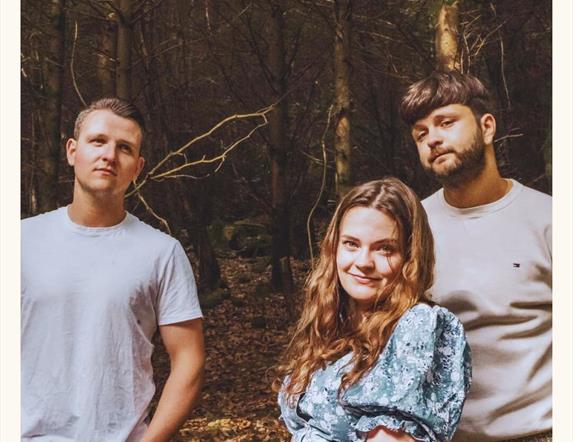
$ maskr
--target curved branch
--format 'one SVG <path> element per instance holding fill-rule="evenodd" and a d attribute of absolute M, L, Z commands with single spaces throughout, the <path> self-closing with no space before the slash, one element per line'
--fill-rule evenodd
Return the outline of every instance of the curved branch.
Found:
<path fill-rule="evenodd" d="M 147 202 L 144 198 L 140 191 L 136 191 L 137 195 L 139 199 L 143 204 L 148 212 L 160 222 L 165 228 L 168 234 L 171 235 L 171 230 L 167 221 L 156 213 L 153 209 Z"/>
<path fill-rule="evenodd" d="M 78 24 L 75 20 L 74 34 L 74 38 L 72 43 L 72 47 L 70 65 L 70 69 L 72 82 L 75 90 L 83 106 L 88 106 L 82 95 L 77 84 L 74 70 L 75 50 L 77 41 L 78 33 Z"/>
<path fill-rule="evenodd" d="M 328 129 L 330 125 L 331 118 L 334 105 L 332 103 L 329 108 L 328 113 L 326 125 L 321 139 L 321 143 L 323 158 L 323 163 L 322 178 L 320 190 L 316 200 L 308 215 L 306 226 L 307 228 L 307 233 L 308 243 L 310 255 L 311 266 L 314 267 L 314 259 L 312 242 L 311 227 L 311 220 L 314 213 L 322 197 L 326 183 L 327 169 L 327 151 L 326 146 L 325 139 Z"/>
<path fill-rule="evenodd" d="M 176 150 L 170 152 L 153 167 L 144 177 L 139 183 L 134 184 L 134 189 L 125 196 L 128 197 L 139 191 L 149 180 L 158 181 L 177 174 L 184 169 L 202 164 L 209 164 L 218 163 L 217 170 L 221 167 L 222 163 L 226 160 L 227 155 L 240 144 L 251 137 L 256 131 L 268 124 L 267 114 L 274 109 L 275 104 L 255 112 L 246 114 L 237 114 L 227 117 L 219 122 L 206 132 L 194 138 Z M 226 147 L 221 154 L 211 158 L 202 157 L 201 159 L 193 161 L 188 161 L 181 165 L 160 173 L 157 171 L 172 158 L 178 156 L 184 156 L 187 149 L 202 140 L 210 136 L 219 129 L 228 124 L 235 121 L 249 119 L 251 118 L 262 118 L 262 122 L 258 124 L 245 135 Z"/>

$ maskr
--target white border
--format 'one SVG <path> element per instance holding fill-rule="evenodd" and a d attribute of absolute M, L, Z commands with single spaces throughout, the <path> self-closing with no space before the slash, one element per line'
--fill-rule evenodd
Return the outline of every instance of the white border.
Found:
<path fill-rule="evenodd" d="M 20 215 L 20 75 L 19 69 L 20 47 L 20 0 L 2 0 L 0 4 L 0 57 L 2 66 L 0 72 L 0 199 L 1 206 L 0 218 L 0 441 L 20 441 L 20 352 L 19 339 L 20 323 L 19 304 L 20 239 L 19 221 Z"/>
<path fill-rule="evenodd" d="M 19 440 L 20 408 L 19 404 L 20 386 L 19 312 L 20 212 L 20 133 L 20 77 L 19 68 L 20 46 L 20 0 L 1 0 L 0 5 L 0 56 L 2 63 L 0 73 L 0 305 L 0 440 L 13 441 Z M 572 85 L 573 81 L 572 59 L 573 43 L 572 25 L 573 21 L 573 3 L 569 0 L 554 0 L 553 5 L 553 161 L 554 183 L 553 187 L 554 245 L 554 389 L 554 441 L 573 441 L 573 424 L 570 418 L 573 412 L 572 352 L 573 332 L 573 318 L 572 249 L 573 151 L 571 130 L 573 119 L 572 107 L 573 99 Z"/>
<path fill-rule="evenodd" d="M 573 223 L 572 212 L 573 186 L 572 175 L 573 171 L 572 138 L 571 131 L 573 119 L 572 109 L 573 97 L 572 89 L 573 79 L 572 61 L 573 41 L 572 27 L 573 19 L 573 9 L 571 0 L 555 0 L 553 4 L 553 181 L 553 242 L 554 246 L 553 327 L 554 344 L 553 349 L 553 416 L 554 422 L 553 441 L 573 441 L 573 427 L 571 417 L 573 411 L 572 400 L 573 385 L 572 380 L 573 366 L 572 362 L 573 322 L 572 247 L 572 229 Z"/>

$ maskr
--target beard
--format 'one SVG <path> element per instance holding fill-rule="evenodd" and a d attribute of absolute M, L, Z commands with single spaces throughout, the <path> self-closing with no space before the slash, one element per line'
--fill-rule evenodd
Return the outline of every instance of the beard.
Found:
<path fill-rule="evenodd" d="M 426 172 L 444 186 L 453 187 L 457 187 L 475 178 L 481 173 L 485 166 L 485 144 L 481 131 L 477 128 L 470 147 L 458 152 L 454 151 L 445 151 L 455 156 L 454 160 L 435 169 L 433 162 L 424 167 Z"/>

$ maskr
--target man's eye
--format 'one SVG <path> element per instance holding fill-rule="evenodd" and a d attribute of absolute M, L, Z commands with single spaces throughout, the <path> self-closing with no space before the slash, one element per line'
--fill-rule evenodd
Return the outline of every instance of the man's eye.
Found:
<path fill-rule="evenodd" d="M 450 127 L 453 123 L 455 121 L 451 120 L 443 120 L 442 123 L 442 127 Z"/>
<path fill-rule="evenodd" d="M 104 140 L 100 138 L 95 138 L 97 139 L 93 139 L 92 142 L 93 144 L 100 145 L 104 144 Z"/>
<path fill-rule="evenodd" d="M 123 145 L 120 145 L 120 149 L 123 151 L 127 152 L 131 152 L 132 150 L 131 146 L 125 144 L 121 144 Z"/>

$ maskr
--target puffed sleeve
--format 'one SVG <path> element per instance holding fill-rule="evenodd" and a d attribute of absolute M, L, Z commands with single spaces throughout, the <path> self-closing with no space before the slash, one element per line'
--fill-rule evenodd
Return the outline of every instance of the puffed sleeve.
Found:
<path fill-rule="evenodd" d="M 284 392 L 281 390 L 278 396 L 278 403 L 281 410 L 280 420 L 282 420 L 292 436 L 291 442 L 327 442 L 333 439 L 313 422 L 315 421 L 308 415 L 308 420 L 299 415 L 296 404 L 293 406 L 287 402 Z M 285 384 L 283 381 L 283 388 Z"/>
<path fill-rule="evenodd" d="M 452 313 L 442 307 L 420 304 L 409 310 L 399 321 L 378 361 L 371 371 L 343 394 L 343 405 L 349 412 L 359 416 L 354 429 L 361 438 L 376 427 L 383 426 L 389 429 L 403 431 L 419 441 L 447 441 L 451 439 L 458 425 L 466 395 L 469 390 L 471 375 L 471 355 L 462 325 Z"/>

